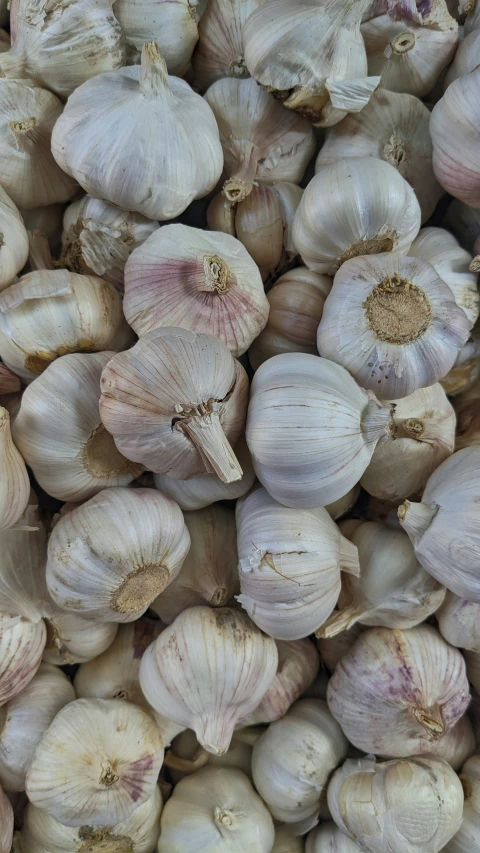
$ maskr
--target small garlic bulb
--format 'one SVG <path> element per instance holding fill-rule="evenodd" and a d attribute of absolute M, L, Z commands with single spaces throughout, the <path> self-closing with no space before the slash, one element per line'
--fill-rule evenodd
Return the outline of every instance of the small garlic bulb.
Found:
<path fill-rule="evenodd" d="M 182 77 L 187 71 L 194 48 L 198 39 L 196 0 L 148 0 L 113 0 L 113 11 L 125 33 L 127 45 L 127 56 L 128 64 L 137 64 L 140 60 L 143 44 L 153 40 L 157 42 L 170 74 Z"/>
<path fill-rule="evenodd" d="M 470 650 L 480 655 L 480 603 L 457 597 L 453 592 L 447 592 L 446 599 L 436 614 L 440 634 L 452 645 L 459 648 Z"/>
<path fill-rule="evenodd" d="M 377 853 L 383 853 L 387 850 L 397 853 L 438 853 L 457 831 L 461 823 L 464 797 L 460 781 L 449 765 L 440 759 L 420 756 L 406 760 L 394 760 L 378 763 L 371 757 L 347 761 L 333 776 L 328 786 L 328 805 L 338 827 L 360 845 L 357 849 Z"/>
<path fill-rule="evenodd" d="M 316 644 L 321 656 L 321 659 L 327 669 L 331 673 L 334 671 L 338 663 L 347 652 L 352 648 L 358 637 L 365 629 L 357 621 L 349 630 L 345 630 L 337 634 L 330 638 L 317 638 Z"/>
<path fill-rule="evenodd" d="M 50 599 L 45 607 L 44 614 L 44 619 L 47 631 L 47 638 L 43 655 L 43 660 L 51 664 L 62 666 L 70 664 L 80 664 L 93 659 L 102 654 L 112 643 L 116 635 L 118 627 L 117 623 L 99 622 L 84 618 L 73 612 L 67 612 L 59 607 Z"/>
<path fill-rule="evenodd" d="M 143 46 L 141 65 L 124 67 L 111 74 L 98 76 L 75 91 L 55 126 L 52 136 L 52 152 L 61 168 L 76 179 L 86 192 L 128 211 L 135 211 L 152 219 L 165 220 L 174 218 L 183 212 L 194 199 L 204 197 L 214 188 L 221 174 L 223 158 L 216 122 L 210 107 L 183 79 L 168 76 L 166 66 L 154 41 Z M 112 139 L 129 136 L 129 146 L 112 146 Z M 131 150 L 137 151 L 137 156 L 132 163 Z"/>
<path fill-rule="evenodd" d="M 0 853 L 10 853 L 12 847 L 12 843 L 14 831 L 14 814 L 12 806 L 7 796 L 0 787 Z"/>
<path fill-rule="evenodd" d="M 464 659 L 459 651 L 446 643 L 432 627 L 422 624 L 408 630 L 392 630 L 385 628 L 373 628 L 361 634 L 352 648 L 338 663 L 328 685 L 327 700 L 331 712 L 352 744 L 363 751 L 385 756 L 402 757 L 435 752 L 437 743 L 453 728 L 468 707 L 470 697 Z"/>
<path fill-rule="evenodd" d="M 4 704 L 25 689 L 39 668 L 46 639 L 46 629 L 43 622 L 32 623 L 14 615 L 0 613 L 0 706 Z"/>
<path fill-rule="evenodd" d="M 305 843 L 303 838 L 294 834 L 294 827 L 293 829 L 287 824 L 276 826 L 275 831 L 275 841 L 271 853 L 302 853 L 306 850 Z"/>
<path fill-rule="evenodd" d="M 456 441 L 456 449 L 459 450 L 473 445 L 480 444 L 480 413 L 479 409 L 480 387 L 480 379 L 477 379 L 475 383 L 469 388 L 456 397 L 454 401 L 454 406 L 457 418 Z"/>
<path fill-rule="evenodd" d="M 269 358 L 257 371 L 253 379 L 248 414 L 246 436 L 257 477 L 274 499 L 285 505 L 299 508 L 324 506 L 345 495 L 359 480 L 368 465 L 377 444 L 389 434 L 390 412 L 364 391 L 343 368 L 333 362 L 303 353 L 286 353 Z"/>
<path fill-rule="evenodd" d="M 26 790 L 30 802 L 67 826 L 79 826 L 88 825 L 111 826 L 132 816 L 136 809 L 153 796 L 164 753 L 162 742 L 153 717 L 145 711 L 133 704 L 125 701 L 93 699 L 79 699 L 65 706 L 57 715 L 40 741 L 27 774 Z"/>
<path fill-rule="evenodd" d="M 152 707 L 172 721 L 194 730 L 201 745 L 209 752 L 220 755 L 227 751 L 236 724 L 256 709 L 276 674 L 278 655 L 274 640 L 262 634 L 244 613 L 233 609 L 223 608 L 194 607 L 183 611 L 146 651 L 140 665 L 140 684 L 146 698 Z"/>
<path fill-rule="evenodd" d="M 0 530 L 13 526 L 21 517 L 27 506 L 30 494 L 30 483 L 25 463 L 12 438 L 10 424 L 10 416 L 7 410 L 0 406 Z"/>
<path fill-rule="evenodd" d="M 344 262 L 359 255 L 373 255 L 392 251 L 406 253 L 419 230 L 421 222 L 420 208 L 413 189 L 396 169 L 387 162 L 370 157 L 349 157 L 335 162 L 320 169 L 306 188 L 296 214 L 293 229 L 294 242 L 305 264 L 314 271 L 333 275 Z"/>
<path fill-rule="evenodd" d="M 344 537 L 323 507 L 312 509 L 292 509 L 277 503 L 264 488 L 257 488 L 237 503 L 238 550 L 241 593 L 238 599 L 253 621 L 265 632 L 277 639 L 291 641 L 308 636 L 318 629 L 330 615 L 338 599 L 341 586 L 341 571 L 359 575 L 358 550 Z"/>
<path fill-rule="evenodd" d="M 21 391 L 21 383 L 20 378 L 5 365 L 0 362 L 0 395 L 4 395 L 13 394 Z"/>
<path fill-rule="evenodd" d="M 248 391 L 248 380 L 244 369 L 231 355 L 224 343 L 211 336 L 177 328 L 162 327 L 146 333 L 130 351 L 117 354 L 108 363 L 102 372 L 100 410 L 103 425 L 113 435 L 118 451 L 134 462 L 140 463 L 155 473 L 164 473 L 183 480 L 197 474 L 217 474 L 222 481 L 228 483 L 242 478 L 242 471 L 232 449 L 244 426 Z"/>
<path fill-rule="evenodd" d="M 330 714 L 325 701 L 308 699 L 297 702 L 283 718 L 271 724 L 255 744 L 252 755 L 252 768 L 255 787 L 264 800 L 275 819 L 289 824 L 303 824 L 298 834 L 302 834 L 316 824 L 319 811 L 326 797 L 327 780 L 331 773 L 347 755 L 348 744 L 339 726 Z"/>
<path fill-rule="evenodd" d="M 222 607 L 230 602 L 239 591 L 237 544 L 236 537 L 235 516 L 232 509 L 217 504 L 197 511 L 185 513 L 184 520 L 191 544 L 179 573 L 153 603 L 151 607 L 165 623 L 169 624 L 186 608 L 201 605 Z"/>
<path fill-rule="evenodd" d="M 0 186 L 0 232 L 1 236 L 0 251 L 0 292 L 9 286 L 13 281 L 18 272 L 23 268 L 28 258 L 29 248 L 28 235 L 21 216 L 16 206 L 4 190 Z"/>
<path fill-rule="evenodd" d="M 83 501 L 109 486 L 126 485 L 143 471 L 142 466 L 133 464 L 118 451 L 112 438 L 101 422 L 99 413 L 100 381 L 102 370 L 114 353 L 67 354 L 55 361 L 24 391 L 20 410 L 14 422 L 14 439 L 27 464 L 31 467 L 39 484 L 50 495 L 64 501 Z"/>
<path fill-rule="evenodd" d="M 305 845 L 305 853 L 339 853 L 362 853 L 362 848 L 343 831 L 332 822 L 327 822 L 315 828 L 308 834 Z"/>
<path fill-rule="evenodd" d="M 180 781 L 167 802 L 162 814 L 158 853 L 168 853 L 198 849 L 200 843 L 202 853 L 233 853 L 243 850 L 253 853 L 270 853 L 274 839 L 274 827 L 272 817 L 245 774 L 239 770 L 230 768 L 206 767 Z"/>
<path fill-rule="evenodd" d="M 125 282 L 124 313 L 129 324 L 140 337 L 159 327 L 182 327 L 201 334 L 210 334 L 222 341 L 235 356 L 243 354 L 264 327 L 268 317 L 269 307 L 258 268 L 241 243 L 233 237 L 219 232 L 209 232 L 179 224 L 165 225 L 152 234 L 144 244 L 134 250 L 125 267 Z"/>

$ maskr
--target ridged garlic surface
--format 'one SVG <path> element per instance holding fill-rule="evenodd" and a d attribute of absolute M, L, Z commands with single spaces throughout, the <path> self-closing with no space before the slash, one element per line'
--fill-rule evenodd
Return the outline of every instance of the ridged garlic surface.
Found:
<path fill-rule="evenodd" d="M 333 275 L 344 262 L 360 255 L 374 255 L 391 251 L 406 253 L 419 230 L 421 222 L 420 207 L 412 187 L 391 164 L 372 157 L 349 157 L 325 166 L 314 177 L 307 186 L 295 216 L 292 239 L 305 264 L 315 272 Z"/>
<path fill-rule="evenodd" d="M 286 507 L 274 500 L 264 488 L 257 488 L 237 503 L 238 552 L 241 595 L 237 598 L 251 618 L 263 631 L 277 639 L 290 641 L 305 637 L 316 631 L 330 615 L 338 599 L 341 587 L 341 571 L 359 575 L 358 550 L 344 537 L 323 507 L 312 509 Z"/>
<path fill-rule="evenodd" d="M 407 630 L 393 630 L 385 628 L 372 628 L 360 635 L 350 651 L 345 654 L 337 665 L 328 685 L 327 700 L 331 712 L 352 744 L 363 751 L 385 756 L 402 757 L 436 752 L 436 745 L 456 724 L 468 707 L 470 696 L 464 660 L 460 652 L 445 642 L 435 629 L 428 625 L 423 624 Z"/>
<path fill-rule="evenodd" d="M 87 354 L 69 354 L 53 362 L 24 392 L 20 410 L 14 423 L 14 439 L 27 464 L 31 467 L 39 484 L 52 496 L 64 501 L 83 501 L 109 486 L 126 485 L 142 472 L 142 466 L 133 464 L 118 451 L 112 437 L 102 424 L 99 413 L 100 379 L 103 368 L 110 360 L 114 352 Z"/>
<path fill-rule="evenodd" d="M 0 613 L 0 706 L 4 704 L 25 689 L 39 668 L 46 639 L 46 629 L 43 622 L 33 623 L 25 620 L 15 615 Z"/>
<path fill-rule="evenodd" d="M 0 787 L 0 853 L 10 853 L 12 847 L 12 843 L 14 831 L 14 814 L 12 806 L 7 796 Z"/>
<path fill-rule="evenodd" d="M 187 71 L 194 48 L 198 39 L 197 16 L 197 0 L 146 0 L 113 0 L 113 13 L 123 28 L 126 38 L 128 64 L 137 64 L 140 60 L 143 44 L 153 40 L 157 42 L 170 74 L 180 77 Z"/>
<path fill-rule="evenodd" d="M 143 46 L 141 65 L 125 67 L 106 75 L 100 75 L 75 91 L 54 129 L 52 136 L 52 152 L 60 167 L 75 178 L 87 193 L 94 197 L 99 197 L 125 210 L 134 211 L 152 219 L 163 220 L 173 219 L 184 211 L 193 200 L 205 196 L 214 188 L 221 174 L 223 158 L 216 122 L 209 105 L 182 79 L 168 76 L 166 66 L 154 41 Z M 127 133 L 129 137 L 129 146 L 112 146 L 112 140 Z M 137 153 L 132 163 L 131 150 Z"/>
<path fill-rule="evenodd" d="M 308 834 L 305 845 L 305 853 L 336 853 L 361 853 L 362 848 L 335 824 L 332 822 L 326 822 L 315 828 Z"/>
<path fill-rule="evenodd" d="M 227 751 L 236 724 L 255 710 L 275 676 L 278 662 L 277 648 L 273 639 L 262 634 L 246 615 L 239 611 L 227 608 L 213 609 L 201 606 L 184 610 L 145 652 L 140 665 L 140 684 L 146 698 L 152 707 L 174 722 L 194 730 L 201 745 L 209 752 L 220 755 Z"/>
<path fill-rule="evenodd" d="M 154 794 L 159 771 L 163 761 L 163 744 L 153 717 L 132 703 L 118 700 L 79 699 L 65 706 L 57 715 L 45 733 L 37 748 L 27 776 L 26 789 L 30 802 L 67 826 L 80 827 L 87 825 L 111 826 L 127 819 Z"/>
<path fill-rule="evenodd" d="M 28 235 L 21 216 L 16 206 L 4 190 L 0 186 L 0 232 L 2 239 L 0 247 L 0 292 L 9 286 L 13 281 L 18 272 L 23 268 L 28 258 L 29 248 Z"/>
<path fill-rule="evenodd" d="M 444 853 L 477 853 L 480 842 L 480 755 L 472 755 L 463 766 L 459 776 L 464 792 L 464 804 L 461 824 L 457 832 L 443 848 Z"/>
<path fill-rule="evenodd" d="M 180 224 L 173 224 L 162 227 L 151 235 L 144 244 L 134 250 L 125 267 L 125 294 L 123 306 L 127 321 L 139 336 L 159 327 L 182 327 L 201 334 L 209 334 L 221 340 L 236 357 L 243 354 L 264 327 L 268 319 L 269 305 L 258 268 L 240 241 L 226 234 L 205 231 Z"/>
<path fill-rule="evenodd" d="M 0 531 L 10 527 L 18 522 L 27 507 L 30 494 L 30 483 L 25 463 L 12 438 L 9 412 L 0 405 Z"/>
<path fill-rule="evenodd" d="M 461 598 L 448 591 L 445 600 L 436 615 L 440 632 L 446 641 L 455 647 L 469 650 L 480 655 L 480 603 Z"/>

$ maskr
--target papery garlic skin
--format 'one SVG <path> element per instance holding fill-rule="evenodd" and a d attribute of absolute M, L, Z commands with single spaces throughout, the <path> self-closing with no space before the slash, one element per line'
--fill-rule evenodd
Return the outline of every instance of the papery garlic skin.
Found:
<path fill-rule="evenodd" d="M 425 756 L 420 756 L 406 760 L 394 760 L 378 763 L 371 757 L 348 761 L 333 775 L 328 788 L 328 804 L 337 825 L 360 845 L 359 849 L 375 853 L 383 853 L 386 849 L 400 853 L 438 853 L 459 828 L 462 819 L 463 793 L 459 778 L 445 761 Z"/>
<path fill-rule="evenodd" d="M 183 611 L 146 651 L 140 665 L 140 684 L 146 698 L 152 707 L 173 721 L 194 730 L 201 745 L 209 752 L 222 755 L 227 750 L 237 722 L 246 717 L 256 708 L 275 676 L 279 656 L 274 640 L 262 634 L 242 611 L 225 608 L 194 607 Z"/>
<path fill-rule="evenodd" d="M 276 502 L 264 488 L 257 488 L 237 503 L 238 552 L 241 593 L 238 599 L 253 621 L 264 631 L 276 639 L 292 641 L 310 635 L 326 621 L 337 602 L 341 586 L 341 570 L 355 574 L 359 573 L 358 555 L 355 547 L 344 538 L 324 508 L 306 509 L 292 509 Z"/>
<path fill-rule="evenodd" d="M 408 630 L 392 630 L 385 628 L 373 628 L 361 634 L 352 648 L 338 663 L 328 685 L 327 700 L 331 712 L 352 744 L 363 751 L 385 756 L 406 757 L 435 751 L 435 744 L 453 728 L 468 707 L 470 696 L 464 660 L 460 652 L 446 643 L 432 627 L 422 624 Z"/>
<path fill-rule="evenodd" d="M 362 848 L 335 824 L 332 822 L 322 824 L 311 831 L 307 837 L 305 847 L 305 853 L 339 853 L 361 853 Z"/>
<path fill-rule="evenodd" d="M 464 791 L 464 804 L 461 824 L 457 832 L 445 846 L 442 850 L 446 853 L 476 853 L 480 839 L 480 800 L 479 796 L 480 774 L 480 756 L 472 755 L 463 766 L 459 777 Z"/>
<path fill-rule="evenodd" d="M 466 344 L 462 347 L 457 356 L 454 366 L 445 377 L 441 380 L 441 384 L 445 391 L 448 395 L 454 397 L 472 387 L 480 376 L 480 323 L 478 320 L 471 332 Z"/>
<path fill-rule="evenodd" d="M 223 158 L 216 122 L 210 107 L 183 79 L 168 76 L 165 63 L 155 42 L 143 46 L 141 65 L 125 67 L 109 74 L 96 77 L 75 91 L 54 129 L 52 136 L 52 152 L 61 168 L 76 179 L 87 193 L 129 211 L 135 211 L 151 219 L 166 220 L 174 218 L 183 212 L 194 199 L 201 198 L 214 188 L 221 174 Z M 129 145 L 115 149 L 113 156 L 111 140 L 124 132 L 128 125 Z M 138 151 L 133 169 L 130 153 L 132 149 Z"/>
<path fill-rule="evenodd" d="M 0 789 L 0 853 L 9 853 L 12 847 L 12 843 L 14 830 L 14 814 L 12 806 L 6 794 Z"/>
<path fill-rule="evenodd" d="M 451 645 L 480 654 L 480 603 L 457 597 L 451 592 L 447 592 L 445 600 L 437 613 L 437 618 L 439 629 L 442 635 Z"/>
<path fill-rule="evenodd" d="M 0 186 L 0 233 L 2 237 L 2 242 L 0 246 L 0 292 L 10 285 L 19 271 L 23 268 L 28 258 L 29 248 L 28 236 L 21 216 L 16 206 L 4 190 Z"/>
<path fill-rule="evenodd" d="M 139 64 L 143 44 L 155 40 L 164 58 L 170 74 L 182 77 L 188 69 L 191 57 L 198 38 L 196 0 L 159 0 L 113 0 L 113 11 L 125 33 L 127 45 L 127 56 L 128 64 Z"/>
<path fill-rule="evenodd" d="M 12 438 L 10 424 L 10 415 L 6 409 L 0 406 L 0 530 L 11 527 L 20 519 L 27 506 L 30 494 L 30 483 L 25 463 Z"/>
<path fill-rule="evenodd" d="M 64 707 L 57 715 L 40 742 L 27 775 L 26 789 L 30 801 L 67 826 L 99 825 L 111 826 L 130 817 L 137 808 L 154 794 L 157 778 L 163 759 L 163 745 L 153 717 L 132 703 L 117 700 L 79 699 Z M 60 742 L 62 750 L 56 748 Z"/>
<path fill-rule="evenodd" d="M 296 214 L 293 229 L 293 241 L 305 264 L 315 272 L 333 275 L 344 262 L 359 255 L 373 255 L 392 251 L 406 253 L 419 230 L 421 222 L 421 210 L 413 189 L 396 169 L 387 162 L 371 157 L 349 157 L 325 166 L 315 175 L 306 188 Z"/>
<path fill-rule="evenodd" d="M 325 508 L 332 519 L 335 521 L 341 518 L 353 508 L 357 501 L 360 494 L 360 485 L 357 484 L 341 498 L 325 506 Z"/>
<path fill-rule="evenodd" d="M 23 690 L 31 680 L 40 666 L 42 654 L 46 639 L 46 629 L 43 622 L 31 623 L 16 616 L 2 613 L 0 617 L 0 705 L 3 705 Z"/>

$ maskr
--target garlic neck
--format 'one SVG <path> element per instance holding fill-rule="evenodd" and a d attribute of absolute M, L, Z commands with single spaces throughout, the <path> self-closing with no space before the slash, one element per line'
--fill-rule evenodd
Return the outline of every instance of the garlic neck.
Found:
<path fill-rule="evenodd" d="M 419 541 L 434 519 L 439 509 L 438 505 L 433 503 L 413 502 L 406 500 L 397 510 L 399 520 L 402 526 L 414 542 Z"/>
<path fill-rule="evenodd" d="M 374 333 L 378 339 L 391 344 L 404 344 L 412 342 L 422 336 L 430 324 L 432 317 L 432 310 L 429 299 L 423 290 L 396 272 L 385 277 L 371 292 L 363 304 L 369 327 Z"/>
<path fill-rule="evenodd" d="M 243 55 L 237 55 L 229 64 L 226 72 L 226 76 L 238 79 L 242 79 L 250 76 L 247 68 L 245 62 Z"/>
<path fill-rule="evenodd" d="M 440 708 L 437 706 L 425 709 L 414 707 L 412 709 L 412 713 L 415 719 L 424 730 L 428 738 L 433 741 L 439 740 L 445 734 L 445 726 L 442 717 Z"/>
<path fill-rule="evenodd" d="M 55 650 L 61 658 L 63 664 L 72 664 L 76 662 L 68 649 L 64 644 L 58 627 L 53 620 L 49 618 L 45 618 L 44 620 L 46 628 L 46 640 L 45 649 L 51 651 Z"/>
<path fill-rule="evenodd" d="M 141 57 L 140 88 L 144 96 L 151 99 L 163 96 L 173 98 L 170 86 L 167 68 L 165 61 L 160 53 L 158 46 L 155 42 L 150 42 L 143 45 Z"/>
<path fill-rule="evenodd" d="M 143 466 L 132 462 L 124 457 L 118 450 L 111 434 L 106 429 L 101 422 L 91 433 L 83 448 L 83 464 L 88 473 L 95 478 L 106 478 L 119 476 L 128 473 L 138 476 L 143 470 Z"/>
<path fill-rule="evenodd" d="M 229 268 L 223 259 L 218 255 L 205 255 L 203 260 L 204 274 L 204 280 L 203 284 L 200 288 L 201 291 L 208 291 L 216 293 L 220 295 L 226 294 L 229 290 L 232 283 L 232 279 Z"/>
<path fill-rule="evenodd" d="M 217 806 L 214 810 L 214 820 L 220 830 L 225 830 L 230 831 L 235 830 L 238 822 L 238 818 L 232 810 L 222 808 Z"/>
<path fill-rule="evenodd" d="M 25 151 L 32 140 L 35 140 L 38 122 L 35 117 L 28 117 L 24 119 L 15 121 L 9 121 L 8 123 L 14 135 L 16 147 L 18 151 Z"/>
<path fill-rule="evenodd" d="M 208 604 L 213 607 L 220 607 L 226 605 L 228 601 L 228 590 L 224 587 L 217 587 L 212 594 L 208 600 Z"/>
<path fill-rule="evenodd" d="M 394 37 L 390 44 L 391 49 L 394 54 L 399 56 L 407 53 L 415 47 L 416 41 L 416 37 L 414 33 L 408 30 L 400 33 Z"/>
<path fill-rule="evenodd" d="M 238 160 L 238 167 L 235 171 L 235 174 L 230 176 L 225 182 L 222 189 L 222 195 L 231 203 L 238 203 L 244 200 L 251 192 L 254 185 L 260 154 L 260 149 L 248 140 L 242 140 L 236 142 L 234 146 Z"/>
<path fill-rule="evenodd" d="M 366 443 L 375 445 L 382 439 L 388 438 L 390 434 L 391 410 L 388 406 L 382 407 L 374 400 L 370 400 L 367 404 L 362 414 L 361 423 L 361 430 Z"/>
<path fill-rule="evenodd" d="M 401 172 L 405 169 L 408 161 L 408 155 L 404 139 L 403 139 L 395 134 L 392 134 L 387 143 L 385 143 L 383 151 L 385 160 Z"/>
<path fill-rule="evenodd" d="M 201 457 L 207 473 L 215 473 L 222 482 L 228 483 L 241 479 L 243 472 L 225 435 L 221 425 L 216 401 L 211 400 L 206 403 L 188 408 L 177 406 L 177 416 L 171 427 L 185 433 L 195 446 Z"/>

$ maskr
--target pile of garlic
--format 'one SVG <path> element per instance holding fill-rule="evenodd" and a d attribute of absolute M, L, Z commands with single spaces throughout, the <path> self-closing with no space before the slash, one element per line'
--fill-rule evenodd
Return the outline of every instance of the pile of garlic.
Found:
<path fill-rule="evenodd" d="M 0 853 L 479 853 L 480 849 L 480 43 L 480 0 L 13 0 L 0 2 L 0 175 Z"/>

